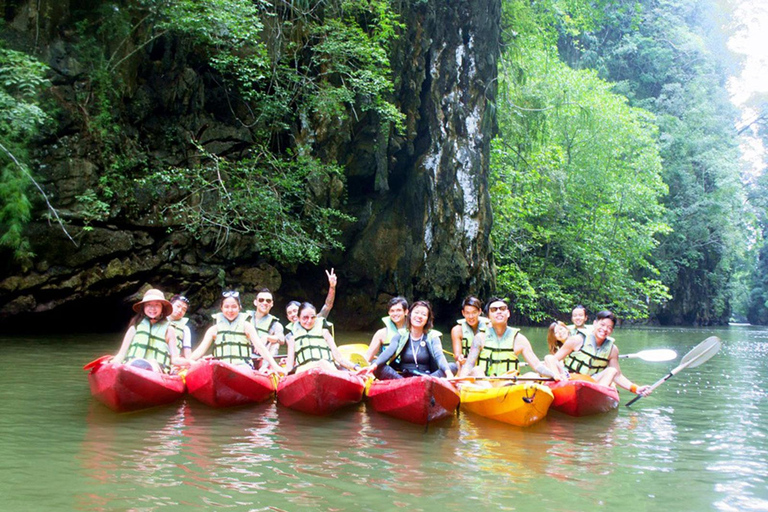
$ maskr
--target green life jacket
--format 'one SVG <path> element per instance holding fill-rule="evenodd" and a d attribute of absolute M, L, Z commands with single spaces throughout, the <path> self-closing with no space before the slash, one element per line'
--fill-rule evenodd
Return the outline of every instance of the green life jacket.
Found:
<path fill-rule="evenodd" d="M 519 361 L 514 349 L 514 342 L 519 330 L 508 326 L 500 339 L 494 329 L 490 324 L 487 330 L 484 345 L 478 357 L 477 367 L 482 369 L 485 376 L 498 376 L 510 371 L 518 370 L 519 365 Z"/>
<path fill-rule="evenodd" d="M 383 341 L 380 348 L 379 353 L 380 355 L 386 349 L 394 337 L 399 334 L 400 330 L 398 329 L 396 325 L 389 316 L 383 317 L 381 319 L 385 326 L 387 330 L 386 335 Z"/>
<path fill-rule="evenodd" d="M 573 336 L 579 334 L 585 337 L 591 332 L 591 328 L 587 325 L 581 328 L 576 328 L 574 324 L 566 326 L 569 331 L 569 335 Z"/>
<path fill-rule="evenodd" d="M 184 329 L 189 321 L 189 317 L 182 317 L 181 319 L 174 321 L 169 319 L 170 325 L 174 327 L 177 335 L 177 350 L 180 354 L 184 346 L 183 345 Z"/>
<path fill-rule="evenodd" d="M 266 315 L 260 319 L 256 318 L 255 312 L 249 311 L 251 314 L 251 319 L 254 326 L 260 338 L 266 335 L 270 334 L 272 329 L 275 324 L 279 323 L 279 319 L 270 314 Z"/>
<path fill-rule="evenodd" d="M 330 325 L 323 321 L 316 321 L 313 327 L 309 330 L 307 330 L 297 322 L 292 330 L 294 338 L 294 346 L 296 362 L 295 366 L 301 366 L 310 362 L 322 360 L 334 361 L 331 351 L 323 335 L 323 328 L 327 329 Z"/>
<path fill-rule="evenodd" d="M 438 359 L 438 355 L 433 352 L 433 341 L 437 338 L 437 344 L 441 346 L 440 338 L 443 334 L 441 332 L 433 329 L 427 333 L 425 343 L 431 357 L 430 364 L 430 371 L 433 372 L 438 370 L 439 368 L 437 364 Z M 409 342 L 410 336 L 409 332 L 405 329 L 401 329 L 398 333 L 400 336 L 395 354 L 388 362 L 388 364 L 398 366 L 402 363 L 401 354 L 407 343 Z"/>
<path fill-rule="evenodd" d="M 462 340 L 461 344 L 462 350 L 462 354 L 466 357 L 470 351 L 474 338 L 476 334 L 470 325 L 465 321 L 467 320 L 463 318 L 456 321 L 461 326 L 462 332 Z M 477 333 L 485 333 L 490 324 L 488 320 L 481 317 L 478 321 L 478 328 Z"/>
<path fill-rule="evenodd" d="M 246 364 L 253 367 L 252 355 L 253 347 L 251 342 L 245 334 L 245 324 L 250 321 L 250 316 L 246 314 L 241 313 L 231 322 L 221 313 L 217 313 L 212 316 L 216 319 L 217 333 L 214 342 L 213 357 L 224 362 L 234 365 Z"/>
<path fill-rule="evenodd" d="M 565 367 L 570 371 L 577 373 L 588 375 L 593 375 L 607 368 L 611 351 L 614 344 L 613 338 L 607 337 L 599 348 L 593 333 L 589 332 L 586 336 L 582 334 L 583 341 L 580 349 L 572 352 L 565 358 L 564 363 Z"/>
<path fill-rule="evenodd" d="M 163 371 L 167 373 L 170 369 L 171 359 L 170 349 L 166 340 L 166 332 L 171 324 L 167 319 L 162 320 L 152 324 L 148 318 L 143 318 L 136 327 L 136 332 L 129 346 L 126 357 L 126 362 L 139 359 L 155 360 L 161 367 Z"/>

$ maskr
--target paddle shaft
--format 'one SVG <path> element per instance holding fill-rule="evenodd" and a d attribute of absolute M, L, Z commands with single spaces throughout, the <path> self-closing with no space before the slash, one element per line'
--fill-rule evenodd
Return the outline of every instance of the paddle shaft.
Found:
<path fill-rule="evenodd" d="M 697 366 L 706 361 L 719 351 L 720 345 L 719 339 L 712 337 L 706 340 L 695 347 L 683 358 L 684 361 L 665 376 L 657 381 L 650 387 L 649 392 L 650 393 L 663 383 L 684 369 L 692 365 Z M 638 395 L 626 404 L 627 408 L 635 402 L 640 399 L 644 395 Z M 696 351 L 701 351 L 695 355 Z"/>
<path fill-rule="evenodd" d="M 483 377 L 460 377 L 450 378 L 446 380 L 454 382 L 457 381 L 463 381 L 486 380 L 499 380 L 522 381 L 554 381 L 554 378 L 540 377 L 521 377 L 507 376 L 509 377 L 501 376 L 487 376 Z"/>
<path fill-rule="evenodd" d="M 676 358 L 677 354 L 674 350 L 668 349 L 650 349 L 648 350 L 644 350 L 636 353 L 619 355 L 619 358 L 637 358 L 651 362 L 659 362 L 668 361 Z"/>

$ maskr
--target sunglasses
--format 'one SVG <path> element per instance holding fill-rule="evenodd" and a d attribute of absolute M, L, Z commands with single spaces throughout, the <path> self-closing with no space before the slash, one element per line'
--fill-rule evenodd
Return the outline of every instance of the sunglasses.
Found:
<path fill-rule="evenodd" d="M 269 298 L 257 298 L 257 302 L 262 303 L 272 303 L 273 301 L 273 299 Z"/>
<path fill-rule="evenodd" d="M 186 303 L 188 306 L 190 303 L 189 299 L 184 296 L 179 296 L 175 298 L 175 301 L 180 301 Z"/>
<path fill-rule="evenodd" d="M 239 292 L 237 291 L 226 291 L 222 293 L 222 297 L 225 298 L 239 298 Z"/>
<path fill-rule="evenodd" d="M 493 306 L 489 307 L 489 312 L 492 313 L 499 311 L 506 311 L 508 310 L 508 306 L 507 305 L 504 305 L 500 306 Z"/>

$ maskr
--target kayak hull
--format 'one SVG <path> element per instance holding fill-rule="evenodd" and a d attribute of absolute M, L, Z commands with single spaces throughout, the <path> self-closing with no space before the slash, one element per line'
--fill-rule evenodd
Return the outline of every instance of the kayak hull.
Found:
<path fill-rule="evenodd" d="M 279 383 L 277 389 L 277 399 L 280 404 L 289 408 L 313 415 L 327 415 L 343 407 L 361 402 L 366 380 L 356 375 L 339 372 L 328 372 L 318 368 L 314 368 L 303 372 L 285 377 Z"/>
<path fill-rule="evenodd" d="M 188 372 L 186 376 L 186 383 L 188 392 L 199 401 L 212 407 L 228 407 L 252 403 L 259 403 L 268 400 L 274 396 L 275 384 L 270 376 L 257 372 L 246 366 L 234 366 L 221 361 L 209 359 L 195 364 Z"/>
<path fill-rule="evenodd" d="M 403 420 L 422 425 L 445 418 L 452 415 L 458 406 L 460 399 L 459 394 L 451 384 L 441 379 L 429 376 L 416 377 L 373 382 L 366 392 L 371 406 L 378 412 Z"/>
<path fill-rule="evenodd" d="M 461 403 L 461 408 L 478 415 L 517 426 L 525 427 L 533 424 L 543 419 L 547 414 L 554 397 L 552 391 L 547 387 L 536 383 L 526 382 L 487 388 L 474 384 L 462 384 L 460 393 Z"/>
<path fill-rule="evenodd" d="M 181 397 L 186 389 L 181 377 L 177 375 L 170 375 L 142 369 L 124 364 L 105 363 L 94 367 L 88 375 L 88 380 L 91 392 L 95 399 L 117 412 L 128 412 L 170 403 Z"/>
<path fill-rule="evenodd" d="M 619 393 L 614 387 L 600 385 L 590 380 L 569 380 L 550 384 L 554 397 L 552 409 L 576 417 L 606 413 L 617 408 L 619 404 Z"/>

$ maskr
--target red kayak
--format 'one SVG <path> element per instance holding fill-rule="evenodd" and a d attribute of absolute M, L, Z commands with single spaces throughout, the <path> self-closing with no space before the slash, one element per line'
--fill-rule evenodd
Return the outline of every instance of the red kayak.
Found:
<path fill-rule="evenodd" d="M 373 382 L 366 393 L 374 410 L 401 419 L 418 424 L 426 424 L 452 415 L 458 407 L 460 400 L 459 394 L 453 386 L 444 380 L 429 376 L 416 377 Z"/>
<path fill-rule="evenodd" d="M 225 407 L 266 401 L 273 396 L 275 389 L 275 384 L 272 377 L 255 371 L 247 366 L 234 366 L 224 362 L 212 359 L 205 359 L 193 365 L 188 372 L 185 378 L 188 392 L 198 400 L 212 407 Z"/>
<path fill-rule="evenodd" d="M 310 414 L 319 415 L 328 414 L 342 407 L 356 403 L 361 401 L 365 385 L 365 380 L 357 375 L 340 372 L 327 372 L 318 368 L 314 368 L 303 372 L 285 377 L 279 383 L 277 389 L 277 398 L 280 404 L 290 408 Z"/>
<path fill-rule="evenodd" d="M 129 365 L 106 362 L 103 359 L 85 369 L 91 369 L 88 379 L 92 395 L 99 401 L 117 412 L 127 412 L 170 403 L 181 397 L 185 390 L 185 385 L 181 377 L 177 375 L 170 375 L 142 369 Z"/>
<path fill-rule="evenodd" d="M 604 413 L 617 408 L 619 403 L 619 395 L 617 390 L 610 386 L 602 386 L 589 377 L 571 374 L 571 380 L 551 383 L 549 385 L 555 397 L 550 408 L 572 416 L 584 416 Z"/>

